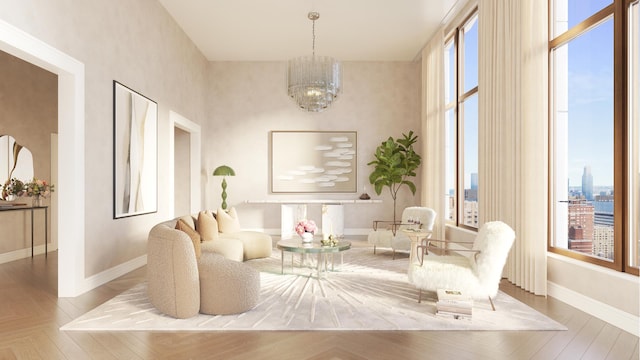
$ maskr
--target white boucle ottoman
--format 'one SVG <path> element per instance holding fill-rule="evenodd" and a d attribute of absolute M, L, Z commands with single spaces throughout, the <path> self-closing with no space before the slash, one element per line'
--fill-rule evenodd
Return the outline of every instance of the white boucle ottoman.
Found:
<path fill-rule="evenodd" d="M 200 312 L 206 314 L 220 315 L 241 313 L 251 309 L 258 303 L 260 292 L 260 273 L 249 265 L 228 259 L 219 254 L 204 251 L 198 262 L 198 266 L 200 282 Z"/>

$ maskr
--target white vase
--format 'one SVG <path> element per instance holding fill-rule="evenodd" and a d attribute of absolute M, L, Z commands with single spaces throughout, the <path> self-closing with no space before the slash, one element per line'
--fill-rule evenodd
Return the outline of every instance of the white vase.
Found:
<path fill-rule="evenodd" d="M 313 240 L 314 234 L 309 232 L 306 232 L 301 235 L 302 241 L 304 243 L 311 243 Z"/>
<path fill-rule="evenodd" d="M 17 196 L 14 194 L 11 194 L 7 195 L 7 196 L 5 200 L 8 201 L 12 201 L 16 200 Z"/>

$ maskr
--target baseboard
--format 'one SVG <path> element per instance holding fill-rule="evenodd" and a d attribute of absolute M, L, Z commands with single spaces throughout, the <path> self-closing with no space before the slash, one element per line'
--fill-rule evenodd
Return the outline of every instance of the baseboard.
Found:
<path fill-rule="evenodd" d="M 31 257 L 31 247 L 27 248 L 16 250 L 9 252 L 0 254 L 0 264 L 2 264 L 26 258 Z M 42 245 L 38 245 L 34 246 L 33 252 L 34 256 L 44 254 L 45 250 L 44 244 Z M 52 252 L 57 250 L 50 245 L 48 247 L 48 252 Z"/>
<path fill-rule="evenodd" d="M 147 256 L 146 254 L 109 269 L 85 279 L 81 285 L 81 289 L 77 292 L 81 294 L 96 288 L 143 266 L 147 264 Z"/>
<path fill-rule="evenodd" d="M 640 322 L 640 317 L 628 313 L 588 297 L 562 286 L 556 284 L 552 282 L 548 282 L 548 295 L 568 304 L 578 309 L 587 313 L 636 336 L 640 336 L 640 329 L 638 325 Z"/>

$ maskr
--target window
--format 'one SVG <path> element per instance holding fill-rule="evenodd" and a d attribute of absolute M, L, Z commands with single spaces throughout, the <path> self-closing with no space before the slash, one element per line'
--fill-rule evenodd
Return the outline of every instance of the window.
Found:
<path fill-rule="evenodd" d="M 445 195 L 447 207 L 446 212 L 447 220 L 457 226 L 473 228 L 478 228 L 478 83 L 478 13 L 474 13 L 458 28 L 454 32 L 445 43 L 445 102 L 446 110 L 445 114 L 446 140 L 446 180 L 447 190 Z"/>
<path fill-rule="evenodd" d="M 551 70 L 551 172 L 551 224 L 550 251 L 622 271 L 637 272 L 638 255 L 637 240 L 625 243 L 625 230 L 622 224 L 631 224 L 630 211 L 626 211 L 624 204 L 627 192 L 633 192 L 631 187 L 624 188 L 626 169 L 633 167 L 624 163 L 625 151 L 633 152 L 633 145 L 638 139 L 625 136 L 627 118 L 625 114 L 634 112 L 625 108 L 630 101 L 615 101 L 625 97 L 626 84 L 633 81 L 625 81 L 625 67 L 616 64 L 629 63 L 629 74 L 633 73 L 633 59 L 624 59 L 625 49 L 624 37 L 633 37 L 630 31 L 626 36 L 624 26 L 624 13 L 631 9 L 630 2 L 626 0 L 552 0 L 550 52 Z M 630 261 L 622 261 L 631 251 L 636 255 L 626 257 Z M 629 231 L 638 227 L 629 225 Z"/>
<path fill-rule="evenodd" d="M 629 214 L 630 223 L 629 240 L 629 251 L 628 262 L 630 267 L 637 269 L 640 264 L 640 146 L 640 91 L 639 86 L 640 74 L 640 25 L 639 21 L 640 13 L 638 0 L 630 5 L 629 18 L 629 39 L 628 44 L 629 68 L 629 92 L 628 96 L 629 102 L 629 150 L 630 154 L 628 163 L 630 180 L 628 190 L 630 195 Z"/>

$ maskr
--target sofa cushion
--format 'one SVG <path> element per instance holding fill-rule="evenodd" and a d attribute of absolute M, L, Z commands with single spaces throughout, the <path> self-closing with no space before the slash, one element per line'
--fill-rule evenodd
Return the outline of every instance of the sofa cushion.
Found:
<path fill-rule="evenodd" d="M 224 233 L 232 233 L 240 231 L 240 227 L 238 218 L 237 213 L 234 207 L 231 207 L 228 212 L 221 208 L 218 209 L 216 218 L 218 223 L 219 232 Z"/>
<path fill-rule="evenodd" d="M 195 252 L 196 258 L 197 260 L 201 255 L 201 245 L 200 247 L 201 239 L 200 234 L 188 224 L 181 218 L 176 222 L 176 226 L 175 228 L 184 232 L 189 236 L 193 244 Z"/>
<path fill-rule="evenodd" d="M 190 215 L 186 215 L 179 218 L 180 219 L 181 219 L 188 225 L 193 229 L 196 229 L 194 217 Z"/>
<path fill-rule="evenodd" d="M 244 247 L 243 242 L 236 238 L 222 239 L 222 238 L 216 241 L 203 241 L 201 244 L 201 251 L 204 253 L 215 253 L 223 255 L 225 258 L 236 261 L 242 262 L 244 257 Z"/>
<path fill-rule="evenodd" d="M 272 252 L 273 245 L 271 236 L 262 232 L 248 231 L 240 231 L 233 233 L 224 233 L 219 236 L 220 242 L 224 242 L 234 240 L 242 243 L 243 255 L 244 261 L 248 260 L 260 258 L 270 257 Z"/>
<path fill-rule="evenodd" d="M 200 234 L 202 242 L 209 241 L 213 241 L 218 240 L 218 224 L 211 211 L 208 210 L 204 211 L 200 211 L 197 218 L 196 223 L 196 231 Z"/>

